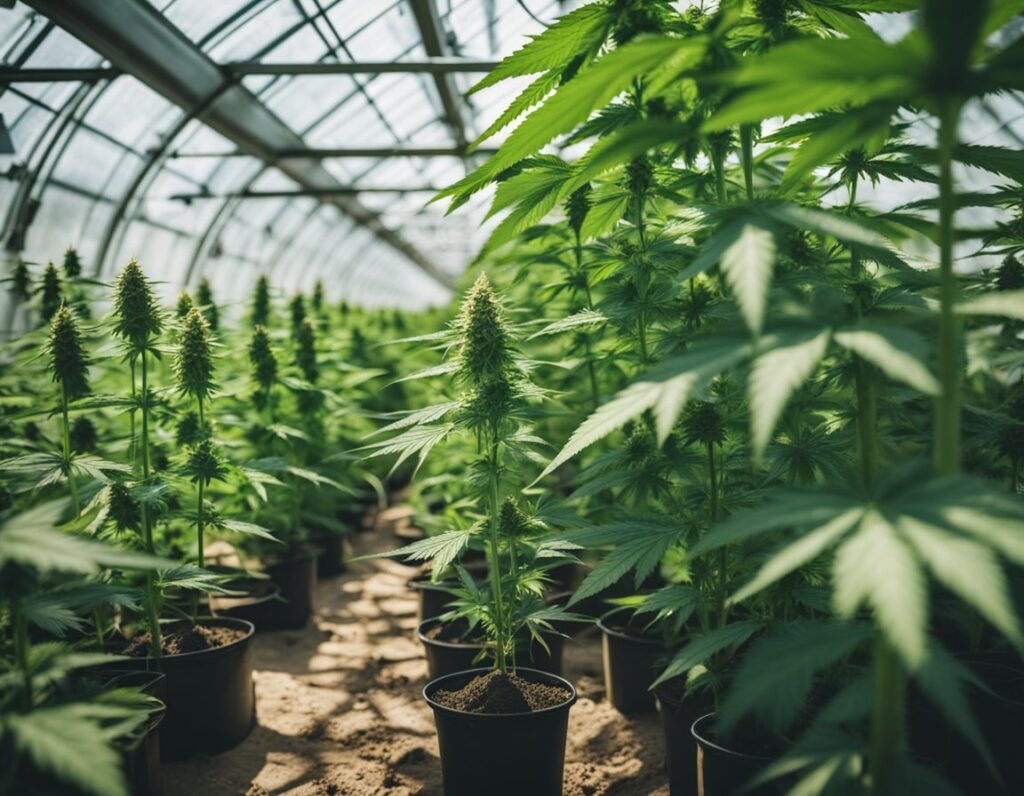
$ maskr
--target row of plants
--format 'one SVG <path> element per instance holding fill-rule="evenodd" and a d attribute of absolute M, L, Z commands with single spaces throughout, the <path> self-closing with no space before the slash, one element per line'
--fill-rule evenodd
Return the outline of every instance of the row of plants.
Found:
<path fill-rule="evenodd" d="M 623 656 L 642 663 L 625 675 L 605 671 L 611 699 L 626 711 L 661 707 L 672 794 L 769 793 L 1012 793 L 1024 786 L 1015 738 L 1023 715 L 1021 607 L 1024 519 L 1019 470 L 1024 451 L 1022 196 L 1024 161 L 1020 149 L 973 143 L 964 114 L 1023 87 L 1018 2 L 811 0 L 675 4 L 653 0 L 597 0 L 566 15 L 497 66 L 473 91 L 524 76 L 531 80 L 478 143 L 516 122 L 495 156 L 439 195 L 454 211 L 480 190 L 493 190 L 491 214 L 503 214 L 479 259 L 488 269 L 465 295 L 460 315 L 439 331 L 397 341 L 432 352 L 439 364 L 408 372 L 406 384 L 431 384 L 432 399 L 393 415 L 365 454 L 418 462 L 416 494 L 429 535 L 391 555 L 432 562 L 431 579 L 448 596 L 437 623 L 451 626 L 446 638 L 421 625 L 424 644 L 461 642 L 475 652 L 424 689 L 437 719 L 446 792 L 560 793 L 566 721 L 575 693 L 570 683 L 534 669 L 537 648 L 602 601 L 606 668 Z M 892 210 L 861 197 L 894 182 L 916 184 L 921 198 Z M 556 599 L 562 566 L 587 562 L 569 600 Z M 957 191 L 957 177 L 965 167 L 989 176 L 988 192 Z M 870 12 L 911 13 L 909 33 L 882 36 L 906 19 Z M 574 161 L 550 153 L 550 143 L 579 148 Z"/>
<path fill-rule="evenodd" d="M 372 428 L 372 418 L 403 404 L 403 391 L 372 383 L 394 368 L 388 354 L 370 342 L 405 325 L 403 315 L 326 305 L 321 289 L 279 300 L 263 277 L 236 321 L 228 324 L 204 279 L 194 297 L 182 292 L 173 307 L 163 307 L 139 263 L 130 261 L 111 286 L 82 276 L 80 258 L 69 248 L 61 269 L 16 262 L 8 285 L 31 329 L 4 346 L 0 393 L 2 503 L 0 507 L 0 756 L 4 760 L 0 793 L 157 793 L 159 772 L 152 762 L 221 751 L 241 742 L 256 721 L 250 645 L 254 632 L 303 626 L 311 614 L 317 573 L 334 574 L 344 569 L 342 538 L 384 493 L 382 476 L 347 452 Z"/>

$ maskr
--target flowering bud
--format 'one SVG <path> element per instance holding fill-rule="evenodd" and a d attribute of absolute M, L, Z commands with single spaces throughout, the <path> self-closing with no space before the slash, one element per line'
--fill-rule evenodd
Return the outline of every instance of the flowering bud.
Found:
<path fill-rule="evenodd" d="M 179 322 L 183 319 L 195 305 L 191 297 L 186 290 L 182 290 L 178 295 L 178 303 L 174 305 L 174 316 Z"/>
<path fill-rule="evenodd" d="M 995 270 L 995 288 L 1000 291 L 1016 290 L 1024 288 L 1024 267 L 1018 259 L 1011 254 L 1006 257 L 1003 261 Z"/>
<path fill-rule="evenodd" d="M 162 318 L 149 281 L 143 272 L 136 259 L 132 258 L 119 275 L 115 284 L 114 295 L 115 333 L 127 342 L 132 353 L 139 353 L 148 346 L 151 338 L 159 335 L 162 328 Z"/>
<path fill-rule="evenodd" d="M 42 281 L 40 311 L 44 321 L 50 321 L 62 304 L 62 285 L 60 276 L 54 264 L 50 262 L 44 272 Z"/>
<path fill-rule="evenodd" d="M 268 334 L 262 326 L 256 326 L 249 347 L 249 358 L 251 365 L 252 378 L 265 392 L 271 388 L 276 378 L 277 372 L 277 363 L 276 358 L 272 350 Z"/>
<path fill-rule="evenodd" d="M 66 277 L 70 279 L 76 278 L 80 276 L 82 271 L 82 266 L 81 259 L 77 251 L 74 247 L 69 246 L 64 253 L 63 262 L 63 269 Z"/>
<path fill-rule="evenodd" d="M 312 322 L 306 318 L 300 325 L 296 334 L 296 343 L 295 362 L 303 374 L 304 378 L 311 383 L 315 382 L 318 376 L 315 332 Z"/>
<path fill-rule="evenodd" d="M 643 155 L 631 160 L 626 167 L 626 187 L 632 196 L 641 196 L 646 194 L 653 183 L 653 171 L 649 159 Z"/>
<path fill-rule="evenodd" d="M 207 278 L 204 277 L 200 282 L 197 288 L 196 297 L 196 302 L 201 309 L 206 320 L 212 330 L 216 331 L 219 326 L 219 310 L 214 301 L 211 287 Z"/>
<path fill-rule="evenodd" d="M 181 416 L 176 425 L 175 434 L 176 443 L 178 447 L 183 447 L 193 445 L 209 433 L 209 428 L 208 424 L 200 425 L 198 414 L 194 411 L 187 411 Z"/>
<path fill-rule="evenodd" d="M 98 446 L 99 438 L 95 425 L 88 417 L 80 416 L 72 423 L 69 433 L 71 448 L 78 453 L 82 453 L 95 450 Z"/>
<path fill-rule="evenodd" d="M 321 280 L 317 280 L 314 286 L 311 299 L 311 306 L 316 313 L 320 313 L 322 311 L 324 300 L 324 294 L 323 285 Z"/>
<path fill-rule="evenodd" d="M 208 325 L 198 307 L 193 307 L 183 320 L 173 363 L 173 370 L 181 393 L 202 401 L 208 397 L 213 387 L 213 357 Z"/>
<path fill-rule="evenodd" d="M 568 222 L 571 229 L 578 234 L 591 207 L 589 196 L 591 191 L 590 185 L 586 184 L 572 193 L 569 198 L 566 204 L 566 213 Z"/>
<path fill-rule="evenodd" d="M 67 306 L 62 304 L 55 314 L 51 323 L 47 346 L 53 380 L 61 384 L 70 400 L 88 394 L 89 390 L 87 375 L 89 363 L 82 341 L 82 337 L 74 314 Z"/>
<path fill-rule="evenodd" d="M 257 280 L 254 291 L 252 306 L 251 319 L 253 326 L 268 326 L 270 318 L 270 299 L 269 284 L 266 276 L 261 275 Z"/>
<path fill-rule="evenodd" d="M 20 301 L 24 301 L 29 297 L 31 289 L 31 278 L 28 265 L 24 260 L 18 259 L 14 266 L 11 280 L 12 286 L 12 291 L 16 299 Z"/>
<path fill-rule="evenodd" d="M 108 509 L 110 518 L 114 521 L 117 530 L 122 531 L 126 530 L 137 531 L 141 528 L 141 508 L 139 502 L 131 493 L 128 487 L 119 482 L 112 482 L 108 488 Z"/>
<path fill-rule="evenodd" d="M 226 469 L 222 457 L 214 444 L 209 437 L 204 436 L 193 446 L 189 450 L 187 464 L 187 469 L 190 479 L 194 483 L 201 483 L 208 485 L 213 480 L 223 480 L 226 474 Z"/>
<path fill-rule="evenodd" d="M 301 293 L 296 293 L 289 304 L 292 328 L 297 331 L 301 326 L 306 317 L 306 311 L 304 299 Z"/>
<path fill-rule="evenodd" d="M 725 438 L 725 431 L 722 417 L 717 404 L 704 401 L 699 401 L 689 404 L 683 416 L 683 425 L 687 441 L 708 444 L 721 444 Z"/>
<path fill-rule="evenodd" d="M 499 515 L 499 530 L 502 537 L 510 539 L 520 537 L 530 532 L 531 524 L 529 520 L 519 507 L 518 503 L 514 497 L 510 496 L 505 498 L 500 508 Z"/>
<path fill-rule="evenodd" d="M 461 333 L 460 362 L 460 372 L 465 380 L 478 385 L 503 374 L 509 363 L 508 337 L 496 297 L 485 274 L 481 273 L 463 303 L 459 324 Z"/>

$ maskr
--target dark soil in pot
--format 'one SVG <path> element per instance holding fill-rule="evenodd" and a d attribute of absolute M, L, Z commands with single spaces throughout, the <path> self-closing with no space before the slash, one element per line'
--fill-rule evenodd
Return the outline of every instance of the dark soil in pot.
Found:
<path fill-rule="evenodd" d="M 613 612 L 604 616 L 597 622 L 602 634 L 602 649 L 607 697 L 616 709 L 625 714 L 635 714 L 655 711 L 655 697 L 650 688 L 657 676 L 657 667 L 664 654 L 664 647 L 660 637 L 645 633 L 642 625 L 630 622 L 629 618 L 621 613 Z"/>
<path fill-rule="evenodd" d="M 676 680 L 660 684 L 655 691 L 664 734 L 666 767 L 669 780 L 669 791 L 671 796 L 692 796 L 697 790 L 697 745 L 691 730 L 693 723 L 712 709 L 712 700 L 705 694 L 686 695 L 683 684 Z"/>
<path fill-rule="evenodd" d="M 252 658 L 251 643 L 255 628 L 251 623 L 231 618 L 202 619 L 198 625 L 187 622 L 170 623 L 163 628 L 162 645 L 165 654 L 158 659 L 144 657 L 146 668 L 166 674 L 166 714 L 160 728 L 161 760 L 166 761 L 180 760 L 198 754 L 217 754 L 235 746 L 247 736 L 255 723 L 255 698 L 252 677 Z M 125 649 L 126 655 L 146 656 L 148 649 L 148 633 L 133 639 Z"/>
<path fill-rule="evenodd" d="M 435 617 L 420 624 L 417 634 L 424 647 L 428 668 L 428 678 L 432 679 L 474 668 L 487 660 L 481 654 L 485 648 L 485 642 L 479 630 L 467 635 L 468 625 L 463 621 L 443 623 Z M 524 666 L 557 675 L 561 674 L 562 664 L 563 638 L 556 633 L 545 634 L 548 650 L 535 642 L 528 645 L 524 643 L 517 653 L 517 665 Z"/>
<path fill-rule="evenodd" d="M 786 791 L 785 780 L 776 780 L 744 790 L 745 785 L 758 773 L 781 753 L 768 744 L 745 742 L 726 742 L 719 738 L 715 722 L 715 714 L 711 713 L 698 718 L 692 725 L 691 732 L 697 746 L 697 796 L 732 796 L 741 792 L 753 796 L 779 796 Z"/>
<path fill-rule="evenodd" d="M 314 608 L 314 597 L 317 580 L 317 558 L 319 553 L 317 549 L 310 548 L 294 551 L 287 555 L 265 559 L 263 569 L 273 583 L 279 588 L 280 600 L 275 604 L 268 605 L 266 623 L 260 627 L 267 630 L 299 629 L 305 626 Z"/>
<path fill-rule="evenodd" d="M 576 700 L 575 690 L 569 682 L 548 673 L 523 668 L 514 676 L 501 675 L 489 669 L 478 669 L 456 673 L 433 680 L 424 688 L 423 695 L 433 709 L 438 736 L 445 796 L 561 796 L 569 709 Z"/>
<path fill-rule="evenodd" d="M 231 617 L 251 622 L 259 630 L 274 630 L 272 621 L 282 603 L 279 586 L 268 578 L 243 578 L 229 582 L 226 586 L 232 592 L 241 592 L 241 594 L 221 594 L 211 593 L 209 597 L 209 606 L 212 615 Z"/>

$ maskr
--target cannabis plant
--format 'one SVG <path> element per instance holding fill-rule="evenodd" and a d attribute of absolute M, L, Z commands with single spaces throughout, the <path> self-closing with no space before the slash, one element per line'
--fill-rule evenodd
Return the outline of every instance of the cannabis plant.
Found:
<path fill-rule="evenodd" d="M 212 289 L 207 278 L 203 277 L 200 281 L 197 287 L 196 294 L 196 303 L 200 308 L 211 330 L 215 332 L 219 329 L 220 316 L 219 311 L 212 294 Z"/>
<path fill-rule="evenodd" d="M 551 630 L 551 620 L 567 615 L 560 609 L 546 607 L 540 595 L 545 553 L 555 561 L 557 552 L 537 546 L 538 533 L 529 530 L 541 527 L 516 499 L 519 469 L 531 460 L 533 442 L 527 423 L 530 402 L 543 395 L 529 380 L 529 365 L 515 350 L 516 329 L 509 321 L 485 274 L 481 273 L 463 301 L 459 317 L 444 331 L 425 337 L 448 348 L 454 354 L 448 363 L 406 376 L 410 380 L 451 373 L 459 390 L 455 400 L 407 413 L 378 432 L 402 431 L 397 437 L 368 445 L 372 456 L 397 454 L 396 466 L 413 455 L 421 462 L 433 448 L 454 433 L 468 434 L 477 453 L 471 476 L 482 518 L 467 530 L 453 530 L 423 540 L 390 554 L 416 560 L 432 560 L 435 580 L 457 561 L 475 538 L 483 543 L 489 568 L 487 593 L 479 591 L 468 574 L 459 567 L 461 580 L 466 590 L 460 607 L 450 618 L 469 618 L 471 627 L 481 622 L 491 640 L 496 668 L 503 672 L 516 668 L 517 640 L 524 632 L 541 642 L 540 630 Z"/>

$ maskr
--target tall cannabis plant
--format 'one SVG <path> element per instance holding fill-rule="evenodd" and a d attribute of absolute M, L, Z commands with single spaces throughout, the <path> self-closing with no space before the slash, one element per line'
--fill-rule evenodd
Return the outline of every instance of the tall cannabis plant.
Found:
<path fill-rule="evenodd" d="M 161 356 L 158 345 L 163 326 L 163 314 L 157 303 L 150 283 L 137 261 L 133 257 L 120 273 L 115 284 L 113 301 L 114 333 L 121 338 L 125 360 L 129 363 L 131 394 L 141 418 L 141 427 L 136 441 L 135 406 L 131 411 L 132 452 L 137 451 L 137 458 L 141 465 L 141 482 L 150 487 L 151 472 L 150 429 L 153 395 L 150 385 L 150 360 Z M 159 619 L 159 597 L 153 572 L 147 572 L 147 594 L 146 605 L 153 657 L 159 657 L 161 650 Z M 144 544 L 150 554 L 154 553 L 153 508 L 143 499 L 141 507 Z"/>
<path fill-rule="evenodd" d="M 67 306 L 62 304 L 52 319 L 47 344 L 47 352 L 49 356 L 49 366 L 53 380 L 60 385 L 61 428 L 62 438 L 63 464 L 72 502 L 73 513 L 77 516 L 80 511 L 80 501 L 72 462 L 71 427 L 69 416 L 69 405 L 72 400 L 86 396 L 89 392 L 88 377 L 89 361 L 75 315 Z"/>

